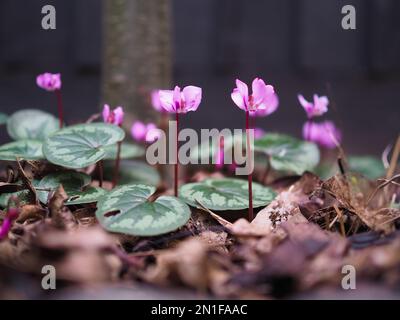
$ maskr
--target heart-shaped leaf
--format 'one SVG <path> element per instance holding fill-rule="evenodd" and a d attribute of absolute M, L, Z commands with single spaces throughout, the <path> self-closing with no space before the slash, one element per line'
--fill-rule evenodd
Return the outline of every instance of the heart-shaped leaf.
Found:
<path fill-rule="evenodd" d="M 124 160 L 120 162 L 119 178 L 119 184 L 145 184 L 155 186 L 159 185 L 161 179 L 159 174 L 157 170 L 153 167 L 143 162 L 130 160 Z M 107 161 L 104 166 L 105 170 L 104 178 L 108 180 L 112 180 L 114 172 L 114 161 Z"/>
<path fill-rule="evenodd" d="M 102 197 L 106 194 L 106 190 L 102 189 L 103 188 L 91 187 L 89 186 L 83 191 L 74 195 L 70 196 L 70 198 L 66 201 L 65 205 L 74 205 L 83 204 L 94 203 L 96 202 Z"/>
<path fill-rule="evenodd" d="M 6 114 L 2 113 L 0 113 L 0 125 L 2 125 L 6 123 L 8 119 L 8 116 Z"/>
<path fill-rule="evenodd" d="M 254 151 L 262 152 L 269 156 L 271 165 L 275 170 L 290 171 L 301 175 L 304 171 L 311 170 L 319 163 L 320 156 L 318 147 L 313 143 L 303 141 L 287 135 L 274 133 L 269 133 L 254 141 Z"/>
<path fill-rule="evenodd" d="M 124 139 L 125 134 L 122 129 L 114 125 L 102 123 L 91 123 L 89 124 L 77 125 L 60 130 L 48 137 L 44 143 L 43 148 L 43 152 L 47 160 L 55 164 L 69 168 L 83 168 L 93 164 L 105 158 L 107 154 L 105 147 L 112 145 Z"/>
<path fill-rule="evenodd" d="M 194 207 L 200 207 L 199 203 L 209 209 L 218 211 L 231 210 L 240 210 L 248 208 L 248 182 L 240 179 L 226 178 L 224 179 L 208 179 L 202 182 L 196 183 L 191 183 L 184 185 L 180 188 L 179 195 L 185 202 Z M 276 194 L 273 190 L 256 183 L 253 183 L 253 207 L 259 207 L 268 205 L 274 198 Z"/>
<path fill-rule="evenodd" d="M 189 208 L 182 200 L 169 196 L 162 196 L 154 201 L 149 201 L 149 197 L 155 192 L 155 188 L 151 186 L 136 184 L 138 185 L 126 185 L 115 189 L 99 200 L 97 207 L 96 216 L 102 226 L 109 231 L 113 232 L 139 236 L 153 236 L 171 232 L 184 225 L 188 220 L 191 213 Z M 106 216 L 107 212 L 111 215 Z"/>
<path fill-rule="evenodd" d="M 17 157 L 27 160 L 35 160 L 44 158 L 42 151 L 42 142 L 35 140 L 21 140 L 13 142 L 0 146 L 0 160 L 11 161 L 15 161 Z"/>
<path fill-rule="evenodd" d="M 49 193 L 56 190 L 60 186 L 58 185 L 63 185 L 64 189 L 68 196 L 76 195 L 77 193 L 81 192 L 84 187 L 88 185 L 91 181 L 91 177 L 83 173 L 76 172 L 72 171 L 63 172 L 53 173 L 46 176 L 38 183 L 37 188 L 40 189 L 37 193 L 39 200 L 43 203 L 47 203 L 48 199 Z"/>
<path fill-rule="evenodd" d="M 143 147 L 135 144 L 129 143 L 122 143 L 121 148 L 120 160 L 121 159 L 130 159 L 140 157 L 144 155 L 145 151 Z M 106 152 L 105 160 L 115 160 L 117 156 L 117 151 L 118 147 L 116 143 L 113 145 L 107 146 L 104 148 Z"/>
<path fill-rule="evenodd" d="M 385 169 L 381 160 L 378 158 L 370 156 L 351 156 L 348 158 L 348 162 L 350 170 L 356 172 L 360 173 L 366 177 L 372 179 L 376 179 L 385 175 Z"/>
<path fill-rule="evenodd" d="M 22 110 L 16 112 L 9 117 L 7 121 L 7 129 L 9 136 L 15 140 L 31 139 L 36 140 L 43 140 L 52 133 L 59 129 L 59 124 L 58 120 L 52 115 L 48 113 L 44 112 L 40 110 L 30 109 Z"/>

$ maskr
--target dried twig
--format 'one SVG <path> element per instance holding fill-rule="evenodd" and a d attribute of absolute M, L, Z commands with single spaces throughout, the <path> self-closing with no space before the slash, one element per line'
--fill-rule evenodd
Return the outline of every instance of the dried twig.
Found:
<path fill-rule="evenodd" d="M 337 217 L 339 217 L 340 227 L 342 236 L 344 237 L 346 236 L 344 224 L 342 211 L 340 210 L 336 204 L 332 205 L 337 213 Z"/>
<path fill-rule="evenodd" d="M 23 185 L 29 190 L 30 194 L 32 197 L 34 203 L 38 205 L 38 201 L 36 192 L 30 180 L 26 175 L 26 174 L 23 169 L 19 158 L 17 157 L 16 159 L 18 171 L 21 177 Z"/>

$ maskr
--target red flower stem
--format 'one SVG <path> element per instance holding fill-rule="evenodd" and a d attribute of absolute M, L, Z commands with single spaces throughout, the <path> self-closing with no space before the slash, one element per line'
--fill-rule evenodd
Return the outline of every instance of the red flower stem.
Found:
<path fill-rule="evenodd" d="M 248 173 L 248 184 L 249 204 L 249 209 L 248 216 L 250 223 L 254 218 L 253 208 L 252 195 L 252 173 Z M 249 112 L 247 109 L 246 114 L 246 138 L 247 150 L 246 154 L 247 154 L 249 158 L 248 160 L 251 161 L 251 156 L 249 156 L 251 150 L 249 132 L 250 127 L 249 126 Z M 250 167 L 251 169 L 252 165 L 250 162 Z"/>
<path fill-rule="evenodd" d="M 63 126 L 63 108 L 62 97 L 61 90 L 56 90 L 55 93 L 56 93 L 58 109 L 59 119 L 59 128 L 61 129 Z"/>
<path fill-rule="evenodd" d="M 99 179 L 99 187 L 102 187 L 103 185 L 103 160 L 99 160 L 101 161 L 98 161 L 98 165 Z"/>
<path fill-rule="evenodd" d="M 308 118 L 307 125 L 308 129 L 307 133 L 306 138 L 307 141 L 311 141 L 311 130 L 312 122 L 312 118 Z"/>
<path fill-rule="evenodd" d="M 113 182 L 112 184 L 113 188 L 118 184 L 119 174 L 120 163 L 121 147 L 122 142 L 120 140 L 117 144 L 117 155 L 115 163 L 114 172 Z"/>
<path fill-rule="evenodd" d="M 179 125 L 179 114 L 180 113 L 176 112 L 176 161 L 175 165 L 174 190 L 175 197 L 179 196 L 178 195 L 178 143 Z"/>

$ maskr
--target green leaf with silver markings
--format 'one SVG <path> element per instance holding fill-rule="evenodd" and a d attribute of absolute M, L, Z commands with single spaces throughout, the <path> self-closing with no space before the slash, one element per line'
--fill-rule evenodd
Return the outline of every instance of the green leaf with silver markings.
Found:
<path fill-rule="evenodd" d="M 254 141 L 254 151 L 262 152 L 270 157 L 271 167 L 276 170 L 289 171 L 298 174 L 302 174 L 304 171 L 311 170 L 318 165 L 320 158 L 319 150 L 316 144 L 300 140 L 284 134 L 273 133 L 269 133 Z"/>
<path fill-rule="evenodd" d="M 71 196 L 70 197 L 65 203 L 67 205 L 75 205 L 92 203 L 96 203 L 99 199 L 105 195 L 107 191 L 101 188 L 97 187 L 93 187 L 89 186 L 83 191 Z"/>
<path fill-rule="evenodd" d="M 155 191 L 155 187 L 138 184 L 120 186 L 113 190 L 98 201 L 97 207 L 96 216 L 102 226 L 107 230 L 111 232 L 127 234 L 137 236 L 155 236 L 173 231 L 184 225 L 190 217 L 191 212 L 190 209 L 184 202 L 177 198 L 169 196 L 162 196 L 153 201 L 148 200 Z M 106 216 L 107 212 L 111 215 Z"/>
<path fill-rule="evenodd" d="M 32 109 L 24 109 L 16 112 L 9 117 L 7 121 L 7 129 L 9 136 L 15 140 L 31 139 L 36 140 L 44 140 L 48 136 L 59 129 L 59 122 L 57 118 L 50 114 L 40 110 Z"/>
<path fill-rule="evenodd" d="M 84 187 L 91 183 L 91 177 L 83 173 L 76 172 L 72 171 L 67 171 L 65 172 L 59 172 L 50 174 L 46 176 L 38 183 L 37 188 L 40 189 L 37 193 L 39 200 L 43 203 L 47 203 L 49 195 L 49 193 L 54 191 L 61 185 L 63 185 L 65 191 L 68 196 L 76 195 L 78 193 L 82 191 Z"/>
<path fill-rule="evenodd" d="M 351 156 L 348 158 L 349 170 L 360 173 L 366 177 L 370 179 L 376 179 L 385 175 L 386 172 L 382 161 L 378 158 L 371 156 Z"/>
<path fill-rule="evenodd" d="M 44 143 L 43 148 L 43 152 L 48 161 L 55 164 L 69 168 L 83 168 L 96 163 L 106 157 L 107 153 L 105 147 L 116 144 L 118 142 L 123 140 L 125 135 L 124 131 L 120 128 L 114 125 L 102 123 L 90 123 L 68 127 L 58 131 L 47 138 Z"/>
<path fill-rule="evenodd" d="M 15 161 L 17 157 L 22 159 L 29 160 L 36 160 L 44 158 L 42 151 L 42 142 L 35 140 L 19 140 L 0 146 L 0 160 L 11 161 Z"/>
<path fill-rule="evenodd" d="M 209 209 L 218 211 L 231 210 L 240 210 L 249 208 L 248 199 L 248 182 L 240 179 L 226 178 L 224 179 L 208 179 L 198 183 L 191 183 L 183 185 L 179 191 L 179 197 L 193 207 L 200 207 L 199 203 Z M 259 207 L 268 205 L 276 196 L 275 192 L 272 189 L 253 182 L 253 207 Z"/>

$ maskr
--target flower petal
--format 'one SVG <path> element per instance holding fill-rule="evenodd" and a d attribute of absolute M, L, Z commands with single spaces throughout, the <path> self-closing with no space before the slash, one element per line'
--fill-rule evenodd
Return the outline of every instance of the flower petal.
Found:
<path fill-rule="evenodd" d="M 188 86 L 183 89 L 182 94 L 185 103 L 183 112 L 194 111 L 198 108 L 201 102 L 202 98 L 202 90 L 200 87 L 192 86 Z"/>
<path fill-rule="evenodd" d="M 122 107 L 120 106 L 113 111 L 114 113 L 114 124 L 118 126 L 121 126 L 123 122 L 124 118 L 124 112 Z"/>
<path fill-rule="evenodd" d="M 174 91 L 170 90 L 160 90 L 159 93 L 160 104 L 162 108 L 168 112 L 174 113 L 175 112 L 174 95 Z"/>
<path fill-rule="evenodd" d="M 103 115 L 103 121 L 107 123 L 110 116 L 110 108 L 108 104 L 105 104 L 103 108 L 102 117 Z"/>
<path fill-rule="evenodd" d="M 134 140 L 139 141 L 139 142 L 144 140 L 146 136 L 146 126 L 143 122 L 139 121 L 135 121 L 132 126 L 131 129 L 131 134 Z"/>
<path fill-rule="evenodd" d="M 241 94 L 237 88 L 235 88 L 231 94 L 231 97 L 235 104 L 241 109 L 246 110 L 246 106 L 243 98 Z"/>
<path fill-rule="evenodd" d="M 297 96 L 300 103 L 303 107 L 304 108 L 306 108 L 310 103 L 302 96 L 304 95 L 298 94 Z"/>
<path fill-rule="evenodd" d="M 248 88 L 247 84 L 238 79 L 236 79 L 236 86 L 243 99 L 247 102 L 249 98 Z"/>
<path fill-rule="evenodd" d="M 151 93 L 151 101 L 153 108 L 157 111 L 161 112 L 165 111 L 161 105 L 159 94 L 159 90 L 153 90 Z"/>

